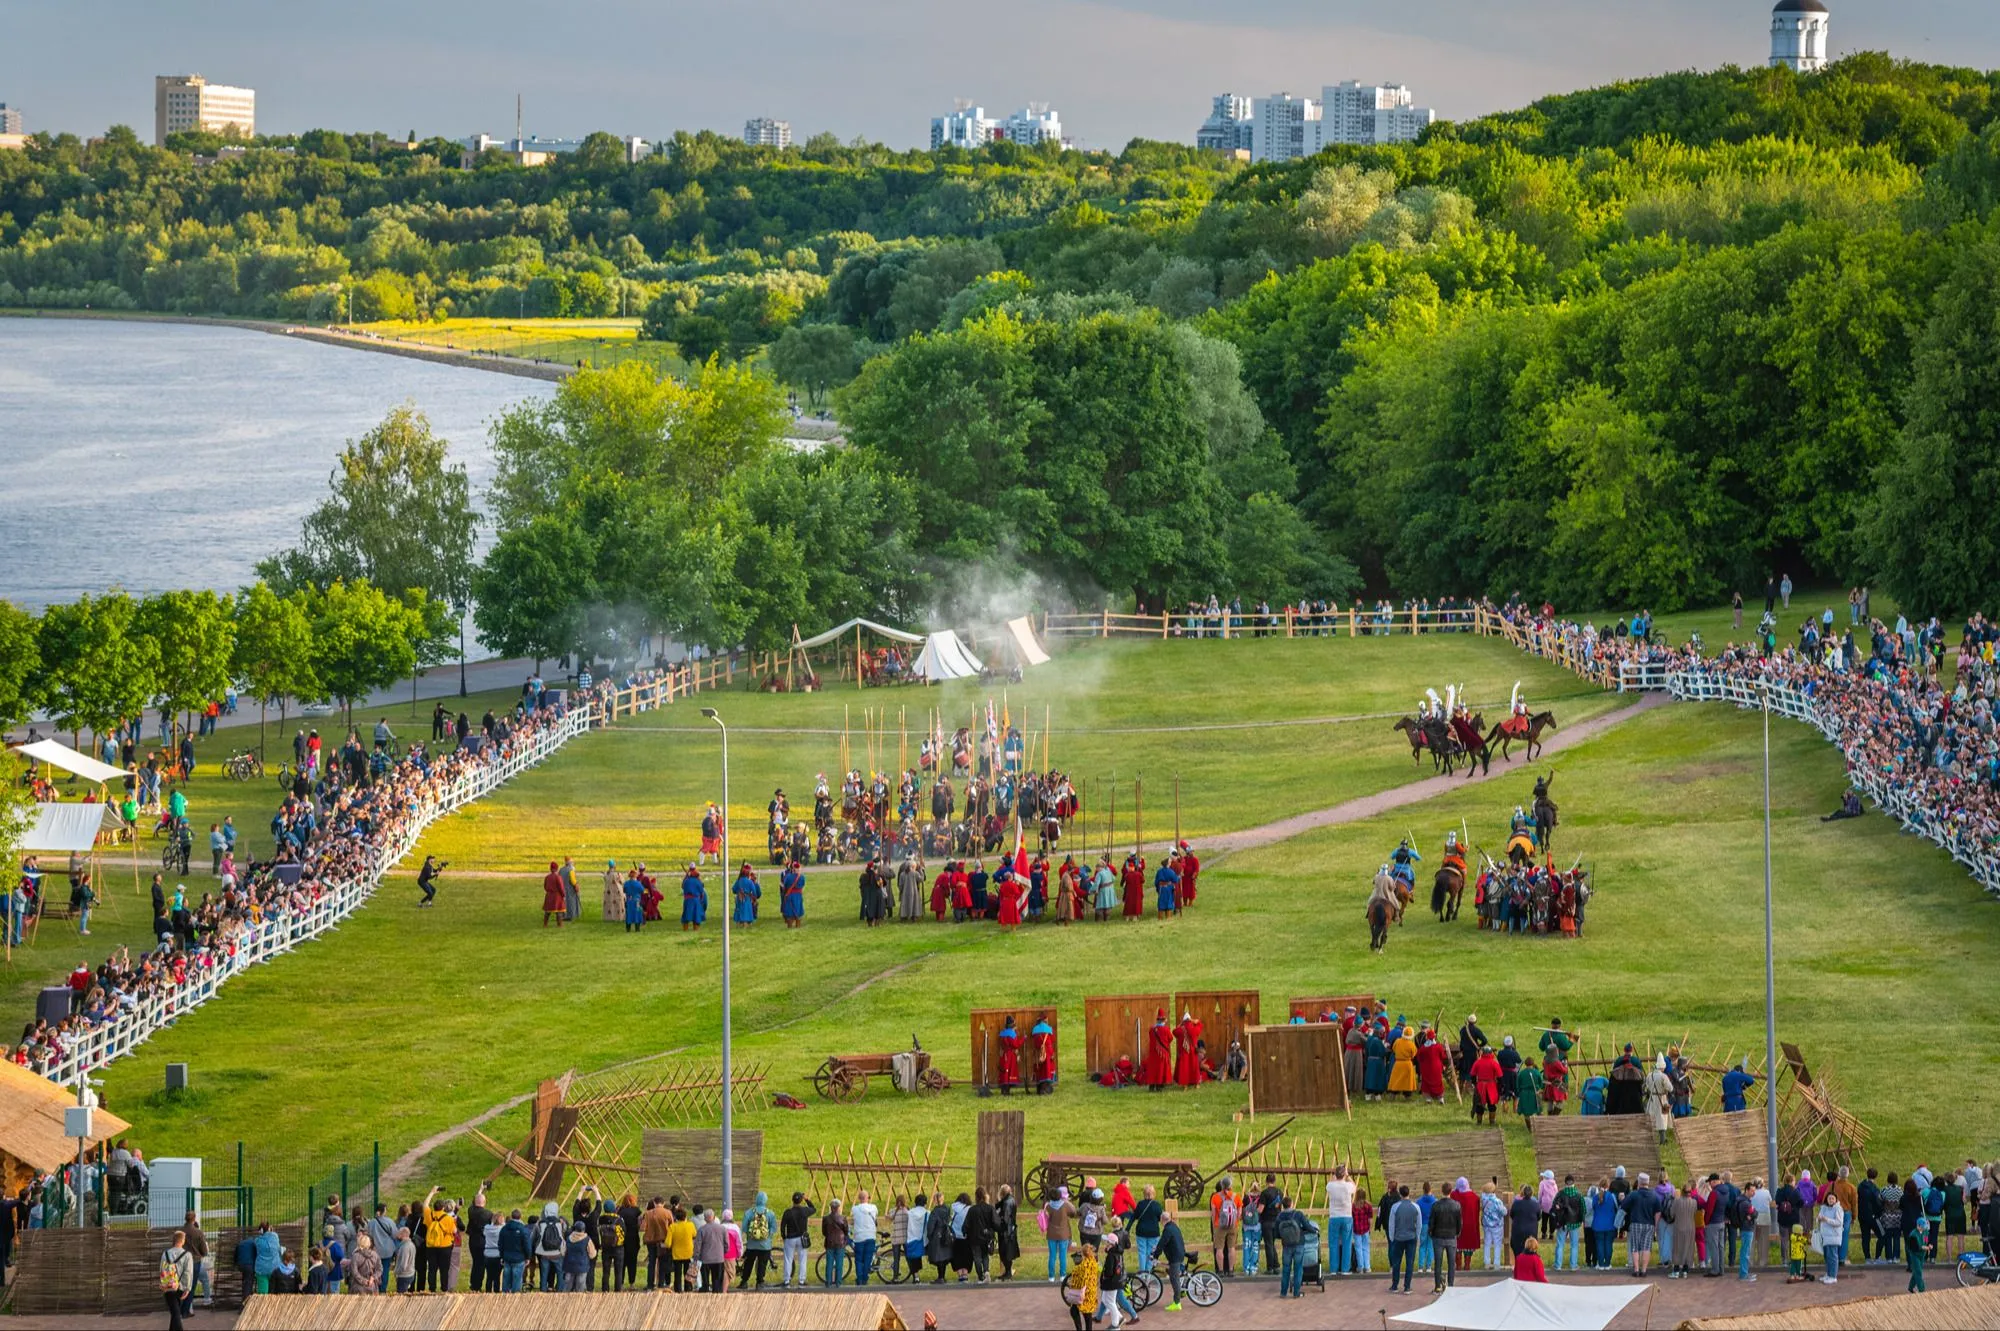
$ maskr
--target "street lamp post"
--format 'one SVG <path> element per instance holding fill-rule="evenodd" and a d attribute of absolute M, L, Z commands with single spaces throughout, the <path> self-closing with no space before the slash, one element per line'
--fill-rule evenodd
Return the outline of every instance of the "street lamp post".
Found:
<path fill-rule="evenodd" d="M 722 919 L 721 983 L 721 1177 L 722 1207 L 733 1207 L 733 1089 L 731 1011 L 731 901 L 726 894 Z M 715 708 L 701 708 L 703 716 L 715 723 L 722 734 L 722 879 L 725 883 L 731 860 L 729 840 L 730 815 L 727 728 Z"/>
<path fill-rule="evenodd" d="M 1767 1186 L 1774 1186 L 1778 1176 L 1778 1113 L 1775 1092 L 1776 1064 L 1775 1015 L 1775 976 L 1773 914 L 1770 749 L 1770 684 L 1767 676 L 1762 682 L 1763 741 L 1764 853 L 1765 992 L 1766 1004 L 1766 1122 Z"/>

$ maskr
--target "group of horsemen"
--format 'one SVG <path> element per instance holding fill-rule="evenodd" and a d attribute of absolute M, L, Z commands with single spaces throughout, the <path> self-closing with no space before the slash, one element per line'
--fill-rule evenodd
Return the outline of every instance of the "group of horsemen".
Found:
<path fill-rule="evenodd" d="M 1490 733 L 1484 731 L 1484 718 L 1470 709 L 1463 686 L 1449 686 L 1442 698 L 1434 688 L 1427 689 L 1415 717 L 1405 716 L 1394 725 L 1410 738 L 1413 760 L 1429 749 L 1437 768 L 1450 775 L 1462 759 L 1469 777 L 1475 769 L 1489 772 L 1493 747 L 1500 746 L 1504 762 L 1514 742 L 1524 743 L 1531 761 L 1538 754 L 1542 732 L 1555 727 L 1553 712 L 1531 712 L 1518 680 L 1511 693 L 1508 714 Z"/>
<path fill-rule="evenodd" d="M 1537 777 L 1530 806 L 1517 806 L 1511 818 L 1504 863 L 1481 851 L 1482 867 L 1472 883 L 1478 927 L 1501 932 L 1580 936 L 1592 890 L 1589 871 L 1579 861 L 1566 870 L 1556 867 L 1550 846 L 1559 811 L 1550 794 L 1554 774 Z M 1386 925 L 1400 920 L 1404 908 L 1416 893 L 1416 866 L 1423 858 L 1410 837 L 1405 837 L 1378 870 L 1368 904 L 1372 949 L 1379 951 L 1386 942 Z M 1468 880 L 1467 847 L 1458 829 L 1445 834 L 1443 857 L 1433 881 L 1430 907 L 1441 922 L 1455 921 Z"/>
<path fill-rule="evenodd" d="M 1004 741 L 979 745 L 975 771 L 975 748 L 966 729 L 961 729 L 949 745 L 949 770 L 941 769 L 947 746 L 925 739 L 920 751 L 920 765 L 901 773 L 892 792 L 888 773 L 850 770 L 842 778 L 837 805 L 825 772 L 816 777 L 811 824 L 794 817 L 783 789 L 776 790 L 768 806 L 767 847 L 772 863 L 864 863 L 914 854 L 927 858 L 989 854 L 1011 848 L 1015 817 L 1044 856 L 1055 852 L 1080 803 L 1073 782 L 1061 770 L 1024 771 L 1019 732 L 1010 728 Z"/>

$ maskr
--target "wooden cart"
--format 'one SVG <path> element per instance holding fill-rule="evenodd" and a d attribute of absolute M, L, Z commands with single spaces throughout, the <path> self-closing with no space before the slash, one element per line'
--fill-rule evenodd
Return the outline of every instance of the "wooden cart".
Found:
<path fill-rule="evenodd" d="M 1050 1155 L 1029 1170 L 1023 1181 L 1024 1197 L 1035 1205 L 1054 1197 L 1058 1187 L 1068 1186 L 1072 1201 L 1081 1203 L 1085 1176 L 1096 1175 L 1108 1202 L 1112 1184 L 1121 1175 L 1161 1180 L 1163 1197 L 1176 1199 L 1184 1206 L 1204 1204 L 1204 1174 L 1197 1160 L 1187 1159 Z"/>
<path fill-rule="evenodd" d="M 811 1077 L 814 1088 L 824 1098 L 843 1103 L 860 1099 L 865 1095 L 870 1075 L 894 1077 L 893 1053 L 830 1055 Z M 916 1094 L 932 1097 L 950 1087 L 949 1078 L 933 1066 L 928 1051 L 914 1050 L 917 1066 Z"/>

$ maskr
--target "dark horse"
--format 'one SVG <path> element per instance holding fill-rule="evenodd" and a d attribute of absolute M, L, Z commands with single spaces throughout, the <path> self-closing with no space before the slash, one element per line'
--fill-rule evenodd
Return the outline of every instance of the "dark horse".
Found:
<path fill-rule="evenodd" d="M 1454 745 L 1447 726 L 1434 721 L 1425 721 L 1406 715 L 1393 724 L 1393 730 L 1405 733 L 1411 745 L 1413 762 L 1418 761 L 1423 751 L 1429 749 L 1433 755 L 1434 768 L 1449 773 L 1452 769 Z"/>
<path fill-rule="evenodd" d="M 1392 912 L 1387 902 L 1372 899 L 1367 908 L 1367 916 L 1370 929 L 1370 950 L 1376 952 L 1381 952 L 1386 944 Z"/>
<path fill-rule="evenodd" d="M 1540 847 L 1545 853 L 1551 850 L 1553 829 L 1558 825 L 1558 807 L 1549 795 L 1549 787 L 1552 783 L 1552 774 L 1537 783 L 1533 803 L 1533 811 Z"/>
<path fill-rule="evenodd" d="M 1510 747 L 1513 740 L 1519 739 L 1526 743 L 1526 759 L 1532 762 L 1539 756 L 1542 746 L 1542 736 L 1545 731 L 1554 731 L 1557 727 L 1552 711 L 1542 711 L 1529 718 L 1526 736 L 1507 733 L 1505 721 L 1493 729 L 1486 741 L 1489 751 L 1494 742 L 1499 744 L 1503 762 L 1510 760 Z"/>
<path fill-rule="evenodd" d="M 1439 868 L 1435 874 L 1431 905 L 1440 922 L 1450 922 L 1456 920 L 1465 886 L 1465 875 L 1456 865 L 1448 864 Z"/>

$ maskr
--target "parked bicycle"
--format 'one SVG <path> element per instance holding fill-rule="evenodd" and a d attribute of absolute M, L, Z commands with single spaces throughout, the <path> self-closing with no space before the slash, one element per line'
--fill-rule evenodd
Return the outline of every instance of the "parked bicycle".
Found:
<path fill-rule="evenodd" d="M 281 791 L 290 792 L 299 773 L 297 769 L 288 761 L 281 761 L 275 770 L 276 782 Z"/>
<path fill-rule="evenodd" d="M 265 770 L 260 755 L 253 750 L 241 750 L 231 754 L 223 763 L 223 772 L 234 781 L 242 782 L 264 776 Z"/>
<path fill-rule="evenodd" d="M 1224 1286 L 1219 1276 L 1211 1270 L 1200 1269 L 1199 1253 L 1189 1252 L 1181 1281 L 1181 1295 L 1199 1307 L 1211 1307 L 1221 1299 Z M 1167 1280 L 1163 1276 L 1170 1278 L 1168 1263 L 1156 1257 L 1152 1270 L 1131 1272 L 1127 1277 L 1123 1288 L 1136 1313 L 1143 1310 L 1168 1292 Z"/>
<path fill-rule="evenodd" d="M 1956 1277 L 1961 1286 L 1972 1287 L 1981 1283 L 1992 1284 L 2000 1283 L 2000 1263 L 1982 1252 L 1973 1251 L 1962 1254 L 1956 1264 Z"/>
<path fill-rule="evenodd" d="M 923 1263 L 911 1263 L 901 1252 L 878 1249 L 876 1262 L 870 1274 L 870 1282 L 888 1285 L 916 1282 L 921 1276 Z M 824 1287 L 826 1283 L 826 1254 L 822 1250 L 814 1260 L 812 1276 L 815 1286 Z M 853 1284 L 856 1280 L 856 1269 L 850 1247 L 844 1284 Z"/>

